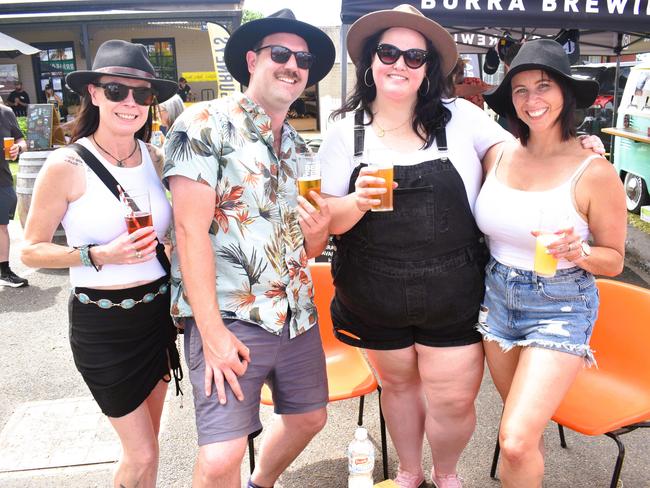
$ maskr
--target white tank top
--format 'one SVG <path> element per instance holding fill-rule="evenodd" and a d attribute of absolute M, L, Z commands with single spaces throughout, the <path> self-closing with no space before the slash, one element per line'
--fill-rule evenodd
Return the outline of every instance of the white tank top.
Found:
<path fill-rule="evenodd" d="M 86 191 L 80 198 L 69 204 L 61 223 L 65 230 L 69 246 L 79 246 L 85 244 L 105 244 L 111 241 L 127 230 L 120 202 L 97 176 L 93 170 L 86 166 Z M 145 144 L 139 141 L 143 161 L 139 166 L 131 168 L 121 168 L 111 164 L 99 153 L 87 138 L 82 138 L 78 142 L 91 151 L 125 189 L 148 188 L 150 195 L 153 223 L 157 234 L 160 239 L 164 238 L 171 221 L 171 207 L 166 197 L 164 188 L 157 174 Z M 162 277 L 165 273 L 157 258 L 142 263 L 127 265 L 106 264 L 98 273 L 94 268 L 80 265 L 70 268 L 70 279 L 72 286 L 89 287 L 118 285 L 141 281 L 152 281 Z"/>
<path fill-rule="evenodd" d="M 585 241 L 590 235 L 588 224 L 576 210 L 574 202 L 574 184 L 592 160 L 601 156 L 593 155 L 585 159 L 569 179 L 555 188 L 544 191 L 525 191 L 512 188 L 499 181 L 496 175 L 497 163 L 491 171 L 482 187 L 476 202 L 475 213 L 476 222 L 487 238 L 491 255 L 500 263 L 525 270 L 534 270 L 535 238 L 530 231 L 537 230 L 542 210 L 554 216 L 557 222 L 568 220 L 568 226 L 573 225 L 574 233 Z M 576 265 L 566 259 L 559 259 L 558 269 L 566 269 Z"/>

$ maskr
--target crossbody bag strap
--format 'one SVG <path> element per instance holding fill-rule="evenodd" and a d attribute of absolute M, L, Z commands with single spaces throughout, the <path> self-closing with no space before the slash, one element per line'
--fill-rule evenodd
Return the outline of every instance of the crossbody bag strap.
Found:
<path fill-rule="evenodd" d="M 93 170 L 98 177 L 118 200 L 120 199 L 119 184 L 115 178 L 108 170 L 92 153 L 92 152 L 82 145 L 74 142 L 66 147 L 74 151 L 82 158 L 89 168 Z M 166 274 L 170 276 L 171 264 L 165 252 L 164 245 L 156 238 L 157 243 L 156 248 L 156 255 Z"/>

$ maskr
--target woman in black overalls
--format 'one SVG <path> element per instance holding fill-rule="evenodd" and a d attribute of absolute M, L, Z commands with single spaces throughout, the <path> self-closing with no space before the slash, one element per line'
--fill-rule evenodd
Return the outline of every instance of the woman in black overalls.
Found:
<path fill-rule="evenodd" d="M 422 441 L 425 433 L 433 454 L 432 479 L 438 488 L 461 487 L 455 466 L 476 425 L 474 403 L 483 373 L 483 350 L 475 326 L 483 291 L 483 268 L 487 257 L 482 237 L 475 223 L 464 183 L 447 148 L 447 125 L 453 114 L 442 101 L 445 77 L 455 64 L 457 53 L 454 41 L 444 29 L 412 7 L 404 5 L 389 11 L 374 12 L 358 20 L 350 29 L 347 46 L 357 70 L 357 88 L 339 113 L 354 112 L 354 153 L 361 157 L 369 137 L 379 137 L 384 147 L 394 150 L 398 158 L 412 156 L 416 159 L 405 164 L 396 161 L 393 212 L 368 212 L 380 190 L 368 186 L 379 181 L 363 163 L 356 166 L 349 180 L 348 195 L 329 199 L 337 250 L 332 265 L 336 293 L 330 309 L 337 336 L 343 342 L 367 349 L 368 357 L 381 379 L 383 412 L 400 461 L 396 484 L 403 488 L 415 488 L 423 484 Z M 323 166 L 338 159 L 327 138 L 321 147 Z M 480 174 L 480 158 L 473 153 L 477 170 Z M 327 172 L 323 175 L 324 193 L 327 187 Z"/>

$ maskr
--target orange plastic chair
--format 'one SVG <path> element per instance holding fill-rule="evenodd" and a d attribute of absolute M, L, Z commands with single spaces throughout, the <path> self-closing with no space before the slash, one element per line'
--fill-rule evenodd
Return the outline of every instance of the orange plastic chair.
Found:
<path fill-rule="evenodd" d="M 597 283 L 600 295 L 599 313 L 590 344 L 595 353 L 598 367 L 586 368 L 580 372 L 552 419 L 558 424 L 561 446 L 566 449 L 563 426 L 588 436 L 605 435 L 613 439 L 619 448 L 610 487 L 616 488 L 621 472 L 626 448 L 618 436 L 643 427 L 650 427 L 650 356 L 648 349 L 650 342 L 650 290 L 622 282 L 598 278 Z M 490 477 L 495 477 L 499 453 L 498 439 Z"/>
<path fill-rule="evenodd" d="M 363 355 L 360 349 L 341 342 L 334 336 L 330 313 L 330 303 L 334 295 L 334 290 L 329 263 L 316 263 L 309 265 L 314 285 L 315 301 L 318 312 L 320 333 L 326 359 L 329 395 L 329 402 L 360 397 L 358 423 L 360 427 L 363 423 L 364 395 L 377 391 L 381 396 L 381 389 L 374 374 Z M 379 403 L 381 442 L 383 470 L 384 478 L 388 478 L 388 466 L 385 421 Z M 249 461 L 251 468 L 251 473 L 254 468 L 254 439 L 261 431 L 257 431 L 248 437 L 249 451 Z M 273 405 L 271 390 L 265 384 L 261 393 L 261 403 L 265 405 Z"/>

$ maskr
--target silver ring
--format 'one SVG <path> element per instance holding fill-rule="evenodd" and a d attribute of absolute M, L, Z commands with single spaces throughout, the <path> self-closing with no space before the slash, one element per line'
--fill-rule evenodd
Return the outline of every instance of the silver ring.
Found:
<path fill-rule="evenodd" d="M 135 254 L 135 256 L 138 260 L 139 259 L 143 256 L 142 255 L 141 251 L 137 250 Z"/>
<path fill-rule="evenodd" d="M 568 247 L 570 252 L 571 251 L 574 249 L 573 244 L 574 243 L 570 243 Z"/>

